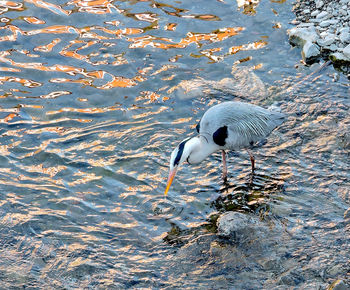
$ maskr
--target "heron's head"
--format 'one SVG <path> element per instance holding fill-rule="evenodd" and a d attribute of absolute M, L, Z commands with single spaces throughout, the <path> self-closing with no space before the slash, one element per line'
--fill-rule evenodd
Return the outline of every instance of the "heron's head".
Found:
<path fill-rule="evenodd" d="M 167 185 L 165 192 L 166 196 L 169 189 L 177 171 L 177 170 L 181 164 L 185 161 L 186 161 L 191 164 L 192 163 L 198 163 L 192 161 L 191 154 L 194 154 L 198 149 L 200 145 L 200 139 L 199 137 L 196 137 L 192 138 L 188 138 L 183 140 L 173 151 L 171 155 L 170 162 L 170 168 L 168 180 Z"/>

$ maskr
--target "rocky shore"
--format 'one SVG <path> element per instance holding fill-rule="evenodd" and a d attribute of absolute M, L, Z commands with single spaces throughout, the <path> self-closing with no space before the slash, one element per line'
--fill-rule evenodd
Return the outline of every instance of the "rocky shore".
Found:
<path fill-rule="evenodd" d="M 302 47 L 302 54 L 304 61 L 308 63 L 316 60 L 321 57 L 325 58 L 329 58 L 335 63 L 350 65 L 350 0 L 296 0 L 293 9 L 297 17 L 291 23 L 297 25 L 288 31 L 290 42 L 294 45 Z"/>

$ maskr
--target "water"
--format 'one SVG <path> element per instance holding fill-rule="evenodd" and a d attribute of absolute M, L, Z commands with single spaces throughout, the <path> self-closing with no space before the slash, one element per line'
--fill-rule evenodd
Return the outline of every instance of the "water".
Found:
<path fill-rule="evenodd" d="M 345 76 L 329 67 L 290 93 L 282 92 L 318 67 L 300 65 L 300 50 L 289 45 L 286 33 L 292 18 L 291 1 L 263 1 L 256 6 L 237 7 L 234 1 L 62 1 L 50 2 L 29 0 L 23 2 L 1 1 L 0 62 L 0 132 L 1 136 L 0 201 L 0 261 L 0 283 L 2 288 L 143 288 L 267 288 L 311 285 L 324 287 L 336 279 L 349 280 L 349 221 L 343 213 L 349 208 L 349 83 Z M 180 170 L 167 198 L 163 196 L 171 151 L 185 136 L 193 134 L 194 127 L 208 106 L 217 102 L 232 99 L 247 101 L 265 106 L 277 100 L 289 116 L 287 121 L 269 137 L 266 145 L 254 151 L 258 169 L 253 185 L 249 185 L 250 172 L 249 159 L 245 152 L 229 154 L 229 185 L 224 185 L 220 178 L 220 154 L 215 154 L 198 166 L 185 166 Z M 223 91 L 197 96 L 181 93 L 177 86 L 186 80 L 201 79 L 213 83 L 231 77 L 232 65 L 250 69 L 265 85 L 269 96 L 242 93 L 235 97 Z M 270 229 L 262 240 L 236 243 L 222 239 L 216 233 L 215 220 L 227 210 L 236 210 L 259 216 Z M 240 86 L 238 92 L 247 88 Z"/>

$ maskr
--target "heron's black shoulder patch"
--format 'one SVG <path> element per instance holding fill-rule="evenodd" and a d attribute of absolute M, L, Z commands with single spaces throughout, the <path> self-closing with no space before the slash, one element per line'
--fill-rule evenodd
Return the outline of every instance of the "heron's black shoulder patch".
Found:
<path fill-rule="evenodd" d="M 227 126 L 223 126 L 216 130 L 213 135 L 213 139 L 216 144 L 220 146 L 225 146 L 226 142 L 226 139 L 228 136 Z"/>
<path fill-rule="evenodd" d="M 173 164 L 174 166 L 178 165 L 181 159 L 181 157 L 183 153 L 184 147 L 186 143 L 189 139 L 190 138 L 183 140 L 178 146 L 178 151 L 175 159 L 174 160 L 174 164 Z"/>
<path fill-rule="evenodd" d="M 200 120 L 196 126 L 196 130 L 199 134 L 200 131 Z"/>

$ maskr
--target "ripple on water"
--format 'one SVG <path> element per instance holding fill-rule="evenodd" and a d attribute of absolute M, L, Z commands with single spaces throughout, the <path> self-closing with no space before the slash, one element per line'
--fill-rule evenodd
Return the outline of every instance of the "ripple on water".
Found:
<path fill-rule="evenodd" d="M 162 288 L 166 287 L 209 288 L 247 288 L 302 287 L 312 281 L 326 285 L 338 278 L 346 279 L 349 242 L 349 227 L 343 217 L 349 203 L 349 120 L 348 81 L 341 76 L 339 82 L 332 83 L 333 68 L 328 67 L 321 76 L 286 94 L 281 93 L 311 70 L 307 67 L 294 68 L 300 57 L 299 49 L 290 49 L 285 32 L 292 18 L 290 1 L 183 2 L 125 1 L 48 1 L 27 0 L 22 3 L 3 0 L 0 4 L 0 136 L 0 245 L 0 277 L 3 287 L 106 288 Z M 255 150 L 257 172 L 251 184 L 249 158 L 244 152 L 229 154 L 229 184 L 221 182 L 220 154 L 215 154 L 199 166 L 182 166 L 167 198 L 163 197 L 170 153 L 177 142 L 194 133 L 194 128 L 207 107 L 217 102 L 233 99 L 265 105 L 278 100 L 289 119 L 269 137 L 265 145 Z M 218 236 L 216 223 L 220 215 L 228 211 L 238 211 L 260 218 L 262 235 L 241 234 L 241 244 Z"/>

